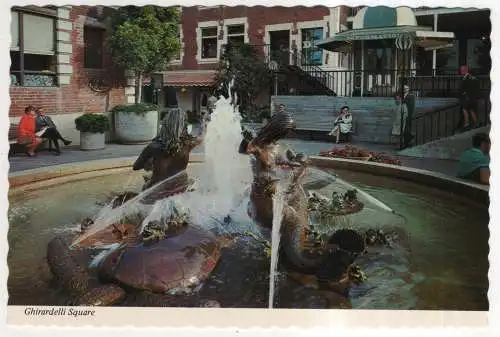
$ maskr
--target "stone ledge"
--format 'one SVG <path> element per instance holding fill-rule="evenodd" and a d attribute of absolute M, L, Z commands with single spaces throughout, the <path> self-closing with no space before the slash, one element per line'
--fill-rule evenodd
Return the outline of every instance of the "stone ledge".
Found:
<path fill-rule="evenodd" d="M 115 174 L 126 171 L 130 171 L 133 163 L 137 158 L 137 156 L 120 158 L 95 160 L 90 161 L 48 166 L 41 168 L 16 172 L 9 174 L 9 196 L 15 195 L 29 191 L 51 186 L 71 181 L 82 180 L 104 175 Z M 191 153 L 190 158 L 190 163 L 201 163 L 204 159 L 204 155 L 197 153 Z"/>
<path fill-rule="evenodd" d="M 392 178 L 405 180 L 425 185 L 429 187 L 436 188 L 456 193 L 477 202 L 489 205 L 489 187 L 483 185 L 472 183 L 440 173 L 419 169 L 372 162 L 364 162 L 356 160 L 312 156 L 309 157 L 311 164 L 318 167 L 356 171 L 375 175 L 392 177 Z"/>

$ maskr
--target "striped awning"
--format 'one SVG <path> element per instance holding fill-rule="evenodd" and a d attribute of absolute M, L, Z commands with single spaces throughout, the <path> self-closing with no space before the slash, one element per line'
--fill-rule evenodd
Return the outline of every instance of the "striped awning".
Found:
<path fill-rule="evenodd" d="M 170 87 L 198 87 L 213 86 L 215 83 L 215 71 L 193 72 L 172 72 L 168 71 L 164 73 L 164 85 Z"/>
<path fill-rule="evenodd" d="M 410 35 L 416 44 L 428 50 L 443 48 L 448 47 L 454 38 L 454 33 L 450 32 L 435 32 L 429 27 L 418 26 L 415 16 L 412 9 L 408 7 L 402 7 L 394 8 L 383 6 L 367 7 L 360 10 L 356 15 L 353 22 L 353 29 L 338 33 L 333 36 L 315 43 L 316 46 L 323 49 L 336 52 L 347 52 L 354 41 L 390 39 L 396 39 L 402 35 Z"/>
<path fill-rule="evenodd" d="M 412 9 L 408 7 L 398 7 L 396 8 L 384 6 L 377 6 L 373 7 L 364 7 L 355 15 L 353 22 L 353 29 L 369 29 L 400 26 L 417 26 L 417 21 Z"/>

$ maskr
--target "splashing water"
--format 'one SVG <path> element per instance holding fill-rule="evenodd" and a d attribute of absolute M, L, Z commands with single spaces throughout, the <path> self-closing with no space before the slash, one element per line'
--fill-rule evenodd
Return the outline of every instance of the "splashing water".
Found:
<path fill-rule="evenodd" d="M 279 248 L 284 205 L 285 201 L 285 192 L 287 187 L 286 180 L 283 173 L 281 173 L 279 183 L 278 181 L 276 191 L 273 197 L 273 219 L 272 223 L 271 246 L 271 258 L 270 275 L 269 298 L 269 308 L 273 309 L 274 299 L 275 285 L 277 277 L 277 270 L 279 254 Z"/>
<path fill-rule="evenodd" d="M 237 150 L 242 139 L 241 130 L 241 117 L 237 107 L 231 104 L 230 98 L 228 99 L 221 97 L 217 102 L 214 111 L 211 116 L 211 122 L 207 125 L 207 129 L 204 141 L 205 163 L 206 170 L 199 180 L 198 190 L 203 194 L 210 195 L 205 210 L 216 213 L 220 216 L 226 216 L 235 205 L 250 179 L 251 175 L 249 158 L 238 153 Z M 229 95 L 231 98 L 231 91 Z"/>
<path fill-rule="evenodd" d="M 104 206 L 97 215 L 93 221 L 93 224 L 86 230 L 84 234 L 77 239 L 73 244 L 73 247 L 85 239 L 104 229 L 108 226 L 119 221 L 125 217 L 140 213 L 148 215 L 155 207 L 157 203 L 153 205 L 148 205 L 141 202 L 143 199 L 156 192 L 158 188 L 161 188 L 161 185 L 166 184 L 175 179 L 184 172 L 181 172 L 141 192 L 135 197 L 118 207 L 113 209 L 110 204 Z"/>
<path fill-rule="evenodd" d="M 187 193 L 182 193 L 157 202 L 153 205 L 146 205 L 140 202 L 162 186 L 177 177 L 180 173 L 161 182 L 144 191 L 119 207 L 112 209 L 110 205 L 104 206 L 94 220 L 94 224 L 74 244 L 78 243 L 101 230 L 127 216 L 138 213 L 146 214 L 141 231 L 150 220 L 158 220 L 164 216 L 168 216 L 173 208 L 189 210 L 193 223 L 210 230 L 217 222 L 206 220 L 209 218 L 216 219 L 221 222 L 241 201 L 245 194 L 245 189 L 251 180 L 251 169 L 249 156 L 240 155 L 237 150 L 242 139 L 241 130 L 241 118 L 238 109 L 235 105 L 236 97 L 231 91 L 233 80 L 229 86 L 229 98 L 220 97 L 211 116 L 211 120 L 207 125 L 204 141 L 205 170 L 197 179 L 197 187 L 195 191 Z M 236 228 L 237 231 L 244 230 Z"/>

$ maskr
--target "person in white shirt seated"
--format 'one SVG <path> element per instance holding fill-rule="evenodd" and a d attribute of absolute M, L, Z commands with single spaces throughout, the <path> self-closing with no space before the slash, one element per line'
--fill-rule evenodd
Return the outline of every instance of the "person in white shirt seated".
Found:
<path fill-rule="evenodd" d="M 331 136 L 335 136 L 337 144 L 342 140 L 349 140 L 349 137 L 352 132 L 353 126 L 353 117 L 350 111 L 348 106 L 343 106 L 340 111 L 340 114 L 335 118 L 334 122 L 334 126 L 329 135 Z"/>

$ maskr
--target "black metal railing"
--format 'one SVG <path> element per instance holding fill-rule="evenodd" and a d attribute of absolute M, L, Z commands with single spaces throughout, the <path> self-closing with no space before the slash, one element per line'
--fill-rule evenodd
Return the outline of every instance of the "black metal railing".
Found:
<path fill-rule="evenodd" d="M 334 82 L 334 78 L 332 73 L 324 70 L 319 66 L 311 62 L 309 56 L 310 50 L 298 50 L 296 49 L 291 51 L 292 66 L 295 66 L 311 78 L 322 85 L 324 90 L 319 90 L 325 95 L 337 95 L 334 89 L 329 85 Z"/>
<path fill-rule="evenodd" d="M 376 97 L 392 97 L 400 90 L 402 82 L 410 86 L 411 91 L 418 97 L 458 97 L 461 84 L 462 76 L 453 71 L 448 72 L 434 69 L 386 69 L 324 70 L 317 64 L 311 61 L 311 48 L 300 50 L 296 48 L 279 50 L 271 48 L 270 44 L 251 45 L 266 64 L 275 61 L 280 68 L 284 66 L 291 67 L 307 76 L 301 81 L 316 82 L 310 91 L 317 95 L 333 95 L 353 97 L 367 96 Z M 476 75 L 479 81 L 480 91 L 485 94 L 489 94 L 491 83 L 489 75 Z M 286 94 L 301 94 L 300 87 L 295 90 Z"/>
<path fill-rule="evenodd" d="M 335 92 L 340 96 L 350 96 L 357 97 L 361 96 L 382 97 L 390 97 L 395 95 L 399 89 L 402 82 L 410 86 L 411 90 L 418 96 L 423 97 L 457 97 L 461 84 L 462 76 L 454 74 L 444 74 L 424 75 L 418 70 L 412 69 L 404 71 L 400 69 L 370 70 L 345 70 L 325 71 L 318 67 L 306 66 L 304 68 L 310 75 L 322 80 L 321 83 Z M 485 93 L 490 91 L 491 83 L 489 75 L 477 75 L 481 92 Z"/>
<path fill-rule="evenodd" d="M 443 138 L 451 136 L 461 131 L 462 109 L 461 103 L 456 103 L 436 110 L 414 116 L 412 120 L 411 130 L 414 138 L 412 144 L 414 146 L 423 144 Z M 490 125 L 490 120 L 491 104 L 489 95 L 484 95 L 478 99 L 478 108 L 476 112 L 477 122 L 478 127 Z"/>
<path fill-rule="evenodd" d="M 297 94 L 304 93 L 304 91 L 310 92 L 319 95 L 334 95 L 335 93 L 328 87 L 328 83 L 333 83 L 333 79 L 331 74 L 321 69 L 318 65 L 311 62 L 310 50 L 299 51 L 296 49 L 275 49 L 271 48 L 271 45 L 252 45 L 255 49 L 262 57 L 263 61 L 269 64 L 272 61 L 276 62 L 279 70 L 284 68 L 282 67 L 293 67 L 295 71 L 303 73 L 308 78 L 309 82 L 313 81 L 317 83 L 313 87 L 309 86 L 307 90 L 301 90 L 301 88 L 297 88 L 293 91 L 286 90 L 280 91 Z"/>

